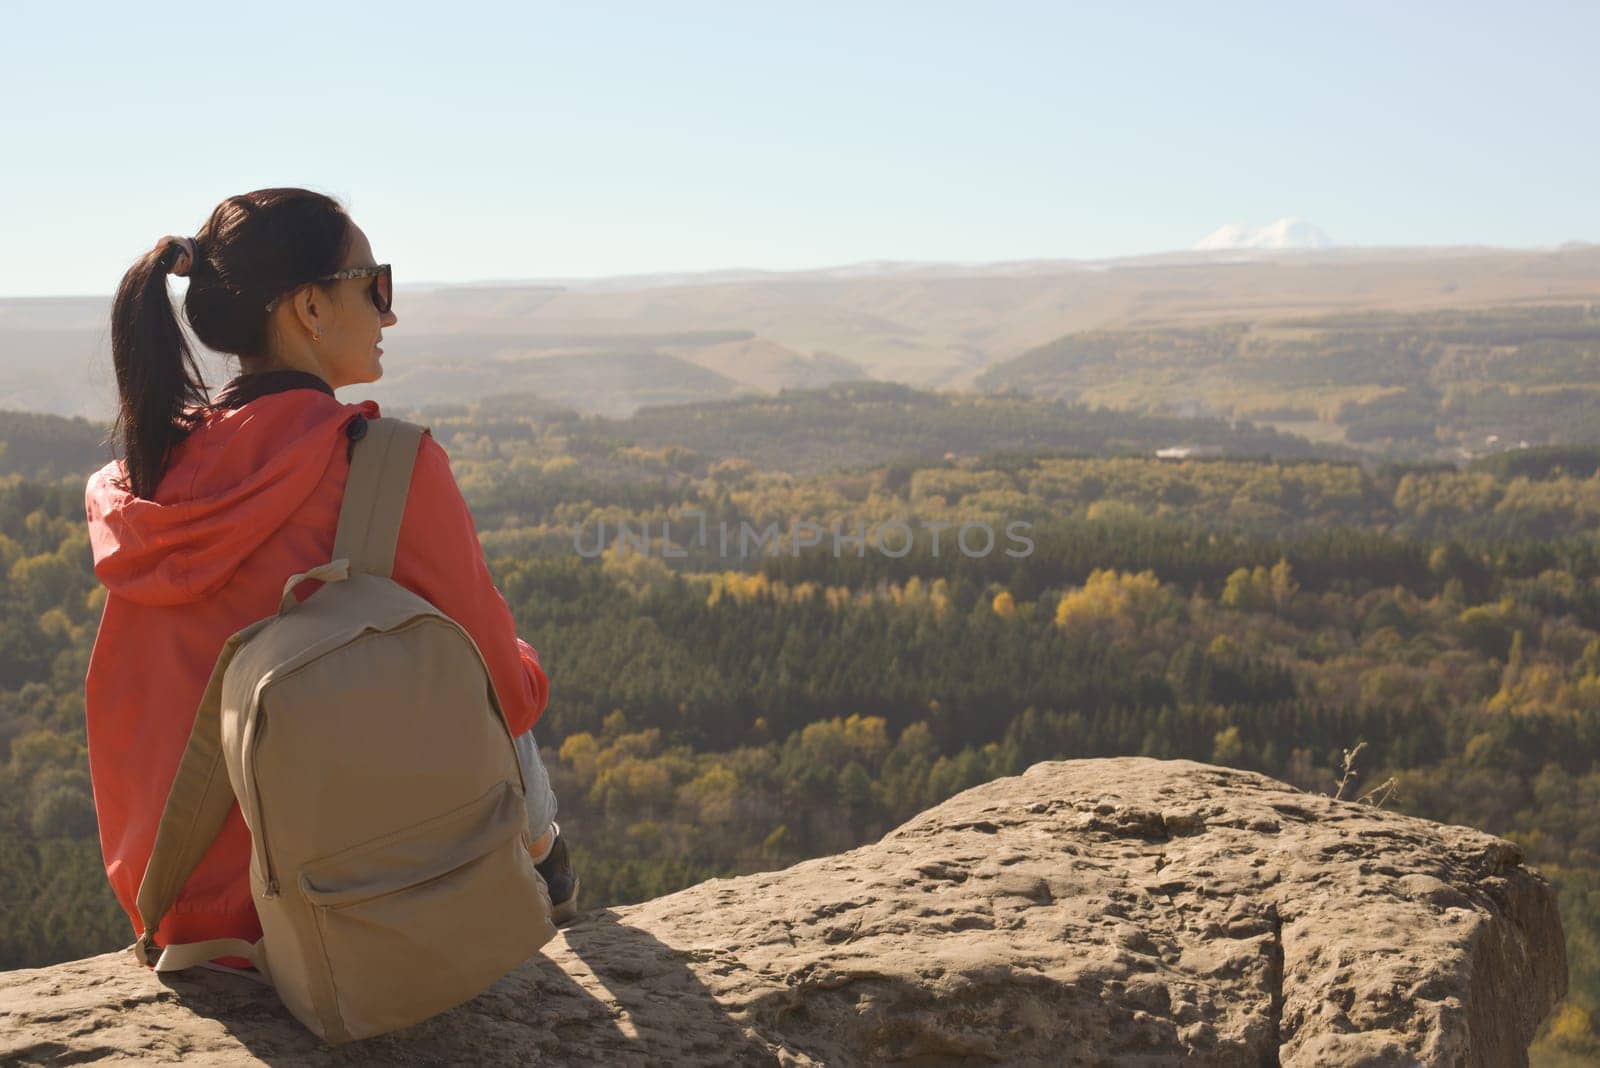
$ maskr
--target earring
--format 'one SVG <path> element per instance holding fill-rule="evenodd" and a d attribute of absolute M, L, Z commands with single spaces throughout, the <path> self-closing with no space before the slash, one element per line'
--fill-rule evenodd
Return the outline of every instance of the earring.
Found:
<path fill-rule="evenodd" d="M 313 342 L 320 342 L 321 338 L 320 329 L 314 333 L 313 338 Z"/>

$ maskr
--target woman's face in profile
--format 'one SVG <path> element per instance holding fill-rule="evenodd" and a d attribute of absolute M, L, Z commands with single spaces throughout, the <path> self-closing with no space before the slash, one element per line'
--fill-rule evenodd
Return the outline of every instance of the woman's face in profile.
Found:
<path fill-rule="evenodd" d="M 374 278 L 342 279 L 325 284 L 333 298 L 327 325 L 322 328 L 322 339 L 312 347 L 324 370 L 324 376 L 333 387 L 376 381 L 382 374 L 381 329 L 396 324 L 397 316 L 391 311 L 380 314 L 371 297 Z M 368 237 L 353 221 L 350 247 L 339 269 L 376 266 Z"/>

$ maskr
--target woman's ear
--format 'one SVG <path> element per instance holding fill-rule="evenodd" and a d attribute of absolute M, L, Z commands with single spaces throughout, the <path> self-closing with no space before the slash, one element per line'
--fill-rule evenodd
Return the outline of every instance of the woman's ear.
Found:
<path fill-rule="evenodd" d="M 312 283 L 302 287 L 296 294 L 292 303 L 295 318 L 310 337 L 319 338 L 326 323 L 328 308 L 326 297 L 318 291 L 318 287 Z"/>

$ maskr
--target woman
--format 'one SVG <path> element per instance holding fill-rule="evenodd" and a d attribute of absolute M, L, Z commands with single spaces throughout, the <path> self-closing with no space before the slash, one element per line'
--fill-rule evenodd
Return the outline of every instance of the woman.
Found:
<path fill-rule="evenodd" d="M 340 403 L 333 390 L 380 378 L 382 328 L 396 324 L 388 265 L 376 265 L 367 237 L 334 199 L 300 188 L 264 189 L 226 199 L 193 238 L 166 237 L 128 270 L 115 297 L 111 337 L 121 405 L 115 429 L 125 456 L 90 476 L 86 502 L 96 573 L 109 591 L 85 683 L 88 747 L 103 855 L 112 888 L 137 931 L 136 897 L 171 783 L 214 661 L 228 635 L 276 610 L 286 577 L 330 559 L 353 440 L 379 410 L 376 402 Z M 553 818 L 557 807 L 530 731 L 548 702 L 548 683 L 533 648 L 516 637 L 508 606 L 492 582 L 474 526 L 442 448 L 425 434 L 413 470 L 392 576 L 465 627 L 482 652 L 523 761 L 533 853 L 561 920 L 575 912 L 577 884 Z M 249 887 L 250 833 L 236 808 L 156 933 L 158 946 L 231 936 L 254 942 L 261 934 Z M 242 371 L 211 402 L 166 291 L 168 274 L 189 277 L 184 313 L 199 340 L 212 350 L 238 356 Z"/>

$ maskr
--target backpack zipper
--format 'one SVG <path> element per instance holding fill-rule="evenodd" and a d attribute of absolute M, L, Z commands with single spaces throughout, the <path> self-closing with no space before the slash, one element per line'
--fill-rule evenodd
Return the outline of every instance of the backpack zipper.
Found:
<path fill-rule="evenodd" d="M 275 874 L 271 865 L 264 818 L 259 789 L 259 774 L 257 764 L 257 755 L 259 751 L 259 734 L 264 726 L 258 701 L 252 709 L 249 730 L 249 753 L 245 765 L 246 776 L 245 787 L 254 810 L 255 820 L 252 837 L 252 845 L 258 865 L 265 881 L 263 897 L 272 898 L 278 895 L 279 889 Z"/>

